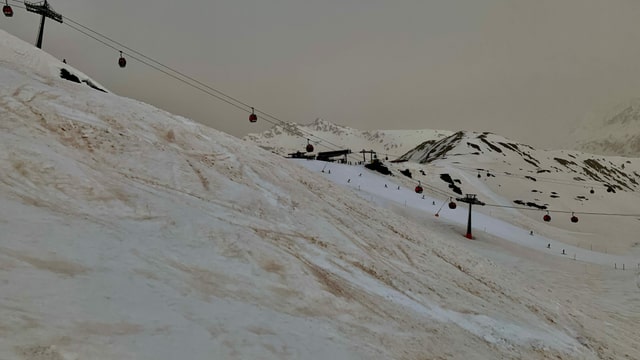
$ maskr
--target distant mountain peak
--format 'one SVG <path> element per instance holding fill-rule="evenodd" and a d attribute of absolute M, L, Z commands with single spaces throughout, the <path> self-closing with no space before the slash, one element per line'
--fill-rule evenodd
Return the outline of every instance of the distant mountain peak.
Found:
<path fill-rule="evenodd" d="M 576 151 L 555 151 L 539 150 L 525 144 L 514 142 L 499 135 L 487 132 L 459 131 L 443 139 L 426 141 L 404 154 L 400 159 L 424 164 L 437 162 L 439 164 L 466 164 L 480 170 L 479 165 L 495 167 L 497 163 L 515 171 L 529 173 L 525 177 L 535 182 L 537 175 L 543 173 L 555 173 L 574 182 L 599 183 L 609 191 L 621 190 L 628 191 L 635 191 L 640 185 L 640 173 L 625 168 L 625 163 L 619 159 L 615 160 Z"/>
<path fill-rule="evenodd" d="M 424 142 L 408 152 L 401 157 L 402 160 L 414 161 L 420 163 L 426 163 L 452 156 L 469 155 L 479 155 L 484 154 L 488 156 L 505 156 L 505 151 L 509 150 L 518 153 L 522 155 L 527 153 L 522 149 L 534 149 L 528 145 L 513 142 L 501 136 L 488 132 L 475 132 L 462 130 L 458 131 L 447 137 L 437 140 L 429 140 Z"/>
<path fill-rule="evenodd" d="M 635 98 L 617 106 L 606 115 L 594 116 L 584 120 L 580 126 L 571 134 L 569 146 L 579 150 L 597 154 L 636 157 L 640 156 L 640 98 Z"/>
<path fill-rule="evenodd" d="M 434 139 L 440 139 L 451 134 L 450 131 L 424 129 L 418 130 L 378 130 L 364 131 L 341 125 L 336 124 L 321 118 L 316 118 L 313 122 L 303 125 L 288 123 L 286 129 L 279 125 L 275 126 L 268 130 L 257 134 L 249 134 L 243 138 L 252 142 L 267 150 L 284 155 L 302 150 L 307 138 L 317 146 L 318 151 L 333 150 L 340 148 L 347 148 L 355 151 L 362 149 L 373 150 L 379 154 L 389 158 L 396 158 L 425 140 Z"/>
<path fill-rule="evenodd" d="M 609 118 L 610 119 L 605 119 L 605 125 L 614 125 L 618 124 L 622 125 L 635 124 L 640 123 L 640 99 L 637 99 L 636 102 L 632 103 L 627 106 L 621 111 Z"/>
<path fill-rule="evenodd" d="M 343 134 L 350 128 L 339 125 L 333 123 L 329 121 L 325 120 L 321 118 L 316 118 L 311 124 L 305 125 L 306 129 L 318 131 L 329 132 L 339 134 Z"/>

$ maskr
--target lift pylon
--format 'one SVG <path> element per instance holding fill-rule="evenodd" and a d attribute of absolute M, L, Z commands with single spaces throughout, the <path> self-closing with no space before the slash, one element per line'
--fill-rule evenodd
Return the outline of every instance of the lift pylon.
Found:
<path fill-rule="evenodd" d="M 471 223 L 472 205 L 478 205 L 483 206 L 486 204 L 476 198 L 476 194 L 465 194 L 467 195 L 463 198 L 458 198 L 455 200 L 469 204 L 468 220 L 467 225 L 467 231 L 465 237 L 469 239 L 473 239 L 471 228 L 472 228 Z"/>
<path fill-rule="evenodd" d="M 41 49 L 42 48 L 43 34 L 45 22 L 45 18 L 50 18 L 57 22 L 62 23 L 63 19 L 62 15 L 54 11 L 49 5 L 48 1 L 46 0 L 40 2 L 34 2 L 24 1 L 25 6 L 27 11 L 36 13 L 41 15 L 41 21 L 40 28 L 37 41 L 36 46 Z"/>

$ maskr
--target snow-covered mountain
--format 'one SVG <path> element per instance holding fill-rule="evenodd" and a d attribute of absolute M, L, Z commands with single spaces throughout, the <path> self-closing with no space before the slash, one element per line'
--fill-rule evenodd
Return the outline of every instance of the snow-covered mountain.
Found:
<path fill-rule="evenodd" d="M 406 152 L 426 139 L 440 139 L 450 135 L 452 131 L 436 130 L 387 130 L 365 131 L 335 124 L 322 119 L 317 119 L 313 122 L 306 125 L 291 123 L 275 126 L 265 132 L 247 135 L 244 139 L 254 143 L 263 148 L 278 154 L 285 155 L 299 151 L 304 151 L 306 144 L 306 138 L 315 147 L 315 151 L 328 151 L 340 149 L 351 149 L 354 153 L 363 150 L 372 150 L 382 157 L 395 158 Z"/>
<path fill-rule="evenodd" d="M 499 205 L 521 207 L 536 210 L 554 209 L 569 212 L 599 212 L 639 214 L 640 162 L 639 158 L 610 157 L 566 150 L 538 150 L 528 145 L 514 142 L 495 134 L 460 131 L 446 138 L 436 141 L 426 141 L 399 158 L 410 162 L 401 165 L 416 170 L 421 169 L 433 175 L 422 178 L 424 182 L 447 185 L 454 196 L 469 193 L 481 194 Z M 611 218 L 605 222 L 587 218 L 587 222 L 581 226 L 589 232 L 588 238 L 603 239 L 597 242 L 602 244 L 615 226 L 625 232 L 625 236 L 618 239 L 626 250 L 637 246 L 637 218 Z M 542 220 L 541 211 L 530 211 L 530 216 Z M 559 224 L 570 229 L 571 224 L 564 221 Z M 442 179 L 441 175 L 446 173 L 450 177 Z"/>
<path fill-rule="evenodd" d="M 429 163 L 439 160 L 447 159 L 454 164 L 461 163 L 460 159 L 465 159 L 469 165 L 473 163 L 486 164 L 491 168 L 495 168 L 495 163 L 501 163 L 514 170 L 525 172 L 536 181 L 535 176 L 542 174 L 550 174 L 560 181 L 583 183 L 591 187 L 596 186 L 612 190 L 636 191 L 639 187 L 640 177 L 637 158 L 607 157 L 574 151 L 556 150 L 538 150 L 528 145 L 514 142 L 495 134 L 460 131 L 446 138 L 436 141 L 430 140 L 411 150 L 398 159 L 403 160 L 408 160 L 420 163 Z M 490 171 L 477 165 L 476 170 L 481 172 Z"/>
<path fill-rule="evenodd" d="M 634 157 L 640 157 L 640 98 L 631 100 L 626 103 L 620 105 L 605 115 L 592 115 L 586 118 L 582 123 L 570 136 L 568 145 L 573 148 L 583 151 L 592 153 L 608 155 Z"/>
<path fill-rule="evenodd" d="M 636 335 L 640 301 L 636 273 L 629 268 L 639 259 L 629 250 L 622 256 L 570 245 L 585 232 L 581 227 L 566 231 L 507 210 L 510 223 L 486 213 L 475 213 L 475 243 L 461 236 L 467 216 L 466 209 L 444 210 L 437 219 L 433 214 L 442 199 L 434 192 L 424 198 L 413 191 L 413 179 L 383 176 L 359 166 L 287 159 L 223 133 L 142 103 L 60 78 L 61 63 L 36 49 L 23 61 L 17 61 L 27 45 L 0 30 L 0 348 L 0 359 L 55 360 L 102 359 L 508 359 L 594 359 L 635 358 L 640 342 Z M 628 192 L 620 206 L 636 202 Z M 612 244 L 621 232 L 613 228 Z M 575 258 L 559 254 L 562 247 Z M 426 166 L 407 162 L 402 166 Z"/>

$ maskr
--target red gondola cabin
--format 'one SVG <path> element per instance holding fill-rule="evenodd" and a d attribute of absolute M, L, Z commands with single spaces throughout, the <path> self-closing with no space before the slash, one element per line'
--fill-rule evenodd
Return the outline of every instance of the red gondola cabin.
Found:
<path fill-rule="evenodd" d="M 13 15 L 13 11 L 11 7 L 8 4 L 3 6 L 3 14 L 7 17 L 12 17 Z"/>
<path fill-rule="evenodd" d="M 125 58 L 123 56 L 122 52 L 120 52 L 120 58 L 118 60 L 118 64 L 120 68 L 122 68 L 126 67 L 127 62 Z"/>

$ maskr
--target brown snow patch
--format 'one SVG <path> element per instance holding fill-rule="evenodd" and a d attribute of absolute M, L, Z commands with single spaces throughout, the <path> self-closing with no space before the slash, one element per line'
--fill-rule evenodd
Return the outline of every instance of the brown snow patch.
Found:
<path fill-rule="evenodd" d="M 28 173 L 25 167 L 25 163 L 22 161 L 16 161 L 12 164 L 15 171 L 24 177 L 28 177 Z"/>
<path fill-rule="evenodd" d="M 366 265 L 356 261 L 351 263 L 356 267 L 360 269 L 364 272 L 368 274 L 379 281 L 390 287 L 395 288 L 392 283 L 391 280 L 388 275 L 377 271 L 373 266 Z"/>
<path fill-rule="evenodd" d="M 173 129 L 171 129 L 166 133 L 165 138 L 166 140 L 172 143 L 175 142 L 176 138 Z"/>
<path fill-rule="evenodd" d="M 208 191 L 209 189 L 209 180 L 203 175 L 202 171 L 194 166 L 191 161 L 187 160 L 186 160 L 188 164 L 192 169 L 194 172 L 198 177 L 204 189 Z"/>
<path fill-rule="evenodd" d="M 122 321 L 117 323 L 86 322 L 81 322 L 76 324 L 76 331 L 85 334 L 104 336 L 121 336 L 135 334 L 139 333 L 143 331 L 143 327 L 138 324 L 133 324 Z"/>
<path fill-rule="evenodd" d="M 191 266 L 172 260 L 167 260 L 168 265 L 184 273 L 188 277 L 182 282 L 188 287 L 183 291 L 188 292 L 195 290 L 203 296 L 204 301 L 210 301 L 211 297 L 224 298 L 222 297 L 243 298 L 249 295 L 246 292 L 241 290 L 229 290 L 228 287 L 230 285 L 234 287 L 238 285 L 238 281 L 221 272 L 217 272 L 198 266 Z"/>
<path fill-rule="evenodd" d="M 300 296 L 299 292 L 288 287 L 280 286 L 271 286 L 270 285 L 269 290 L 277 296 L 283 298 L 293 298 L 299 296 Z"/>
<path fill-rule="evenodd" d="M 67 260 L 57 259 L 47 259 L 34 257 L 18 251 L 4 248 L 0 248 L 0 253 L 1 253 L 27 263 L 41 270 L 46 270 L 55 273 L 67 276 L 72 277 L 86 273 L 89 269 L 79 264 Z"/>
<path fill-rule="evenodd" d="M 59 353 L 55 346 L 31 345 L 33 346 L 22 346 L 17 348 L 17 352 L 23 359 L 30 360 L 64 360 L 63 356 Z"/>
<path fill-rule="evenodd" d="M 284 266 L 274 260 L 268 260 L 259 265 L 263 268 L 262 269 L 268 272 L 276 274 L 282 276 L 284 275 Z"/>
<path fill-rule="evenodd" d="M 346 298 L 351 298 L 348 287 L 344 284 L 344 280 L 336 276 L 331 274 L 326 270 L 310 262 L 304 263 L 311 271 L 318 281 L 327 291 L 336 296 Z"/>
<path fill-rule="evenodd" d="M 250 332 L 257 335 L 276 335 L 278 334 L 274 331 L 270 329 L 264 327 L 258 326 L 251 326 L 246 329 Z"/>

